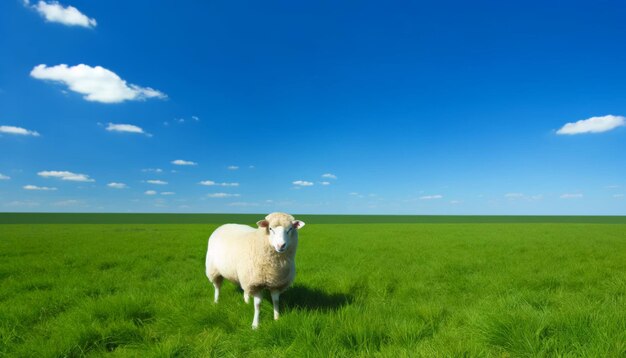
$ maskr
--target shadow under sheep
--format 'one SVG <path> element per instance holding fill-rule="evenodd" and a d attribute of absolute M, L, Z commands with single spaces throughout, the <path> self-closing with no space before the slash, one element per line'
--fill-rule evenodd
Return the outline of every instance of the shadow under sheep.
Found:
<path fill-rule="evenodd" d="M 336 293 L 329 294 L 317 288 L 311 288 L 301 285 L 295 285 L 284 292 L 280 297 L 280 303 L 282 308 L 289 310 L 327 311 L 334 311 L 353 302 L 353 298 L 350 294 Z"/>

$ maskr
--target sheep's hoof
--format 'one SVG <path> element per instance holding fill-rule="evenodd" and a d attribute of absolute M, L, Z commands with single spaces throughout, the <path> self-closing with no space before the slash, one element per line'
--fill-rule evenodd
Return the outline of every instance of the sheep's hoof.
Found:
<path fill-rule="evenodd" d="M 252 327 L 253 330 L 257 330 L 258 328 L 258 323 L 257 325 L 253 324 Z"/>

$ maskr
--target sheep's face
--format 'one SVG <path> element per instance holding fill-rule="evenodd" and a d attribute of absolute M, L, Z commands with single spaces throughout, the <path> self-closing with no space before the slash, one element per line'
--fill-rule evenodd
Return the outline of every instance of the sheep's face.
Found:
<path fill-rule="evenodd" d="M 257 223 L 259 227 L 263 227 L 267 229 L 269 243 L 277 253 L 284 253 L 293 243 L 297 238 L 297 230 L 304 226 L 304 222 L 297 220 L 291 222 L 273 226 L 266 220 L 262 220 Z"/>

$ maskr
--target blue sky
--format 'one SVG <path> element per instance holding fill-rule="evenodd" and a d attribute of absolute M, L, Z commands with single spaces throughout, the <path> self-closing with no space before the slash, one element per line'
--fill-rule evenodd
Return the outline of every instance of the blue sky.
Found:
<path fill-rule="evenodd" d="M 61 2 L 9 0 L 0 3 L 0 211 L 143 212 L 255 212 L 413 214 L 599 214 L 626 215 L 626 131 L 625 125 L 626 106 L 626 4 L 620 1 L 520 2 L 314 2 L 117 2 L 66 0 Z"/>

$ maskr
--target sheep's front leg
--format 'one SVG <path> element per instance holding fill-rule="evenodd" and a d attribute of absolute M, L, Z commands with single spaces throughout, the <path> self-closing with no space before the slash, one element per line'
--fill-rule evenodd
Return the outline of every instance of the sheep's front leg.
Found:
<path fill-rule="evenodd" d="M 247 304 L 249 303 L 249 293 L 245 291 L 243 293 L 244 302 Z"/>
<path fill-rule="evenodd" d="M 253 294 L 254 296 L 254 316 L 252 324 L 252 329 L 257 329 L 259 324 L 259 318 L 260 310 L 262 299 L 262 292 L 260 291 L 258 292 Z"/>
<path fill-rule="evenodd" d="M 278 291 L 271 291 L 271 295 L 273 304 L 274 314 L 274 319 L 277 320 L 279 319 L 279 300 L 280 292 Z"/>

